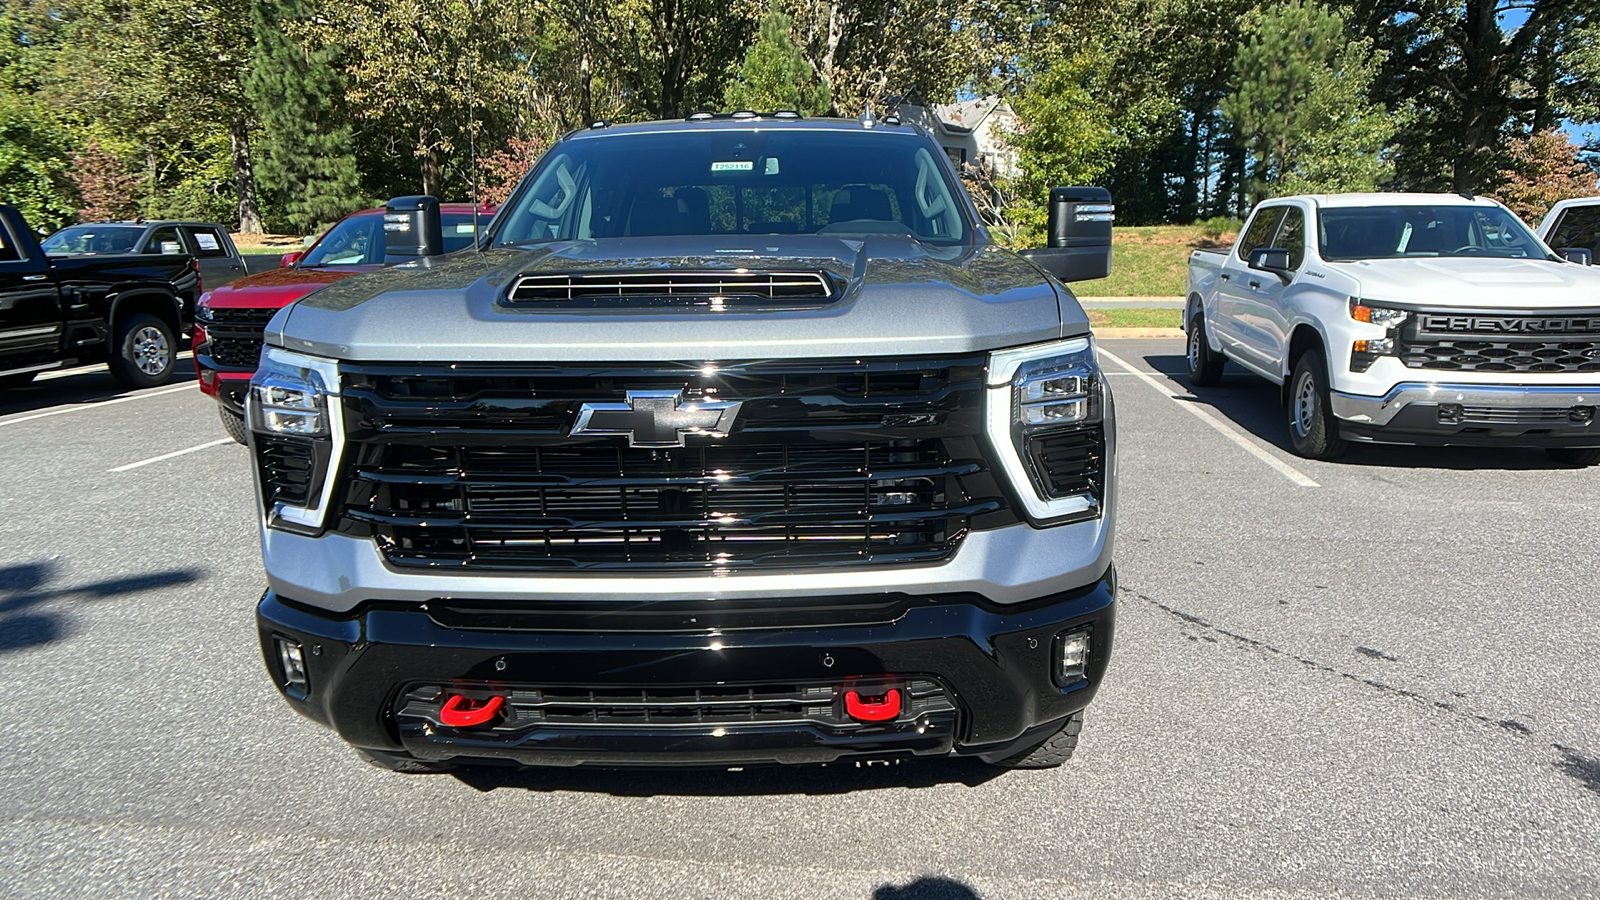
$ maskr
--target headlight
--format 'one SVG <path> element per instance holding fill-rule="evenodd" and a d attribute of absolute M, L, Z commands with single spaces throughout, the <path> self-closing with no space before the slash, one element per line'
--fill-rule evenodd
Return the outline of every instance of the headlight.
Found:
<path fill-rule="evenodd" d="M 1370 305 L 1365 301 L 1355 298 L 1350 299 L 1350 314 L 1353 319 L 1387 328 L 1398 326 L 1407 318 L 1408 314 L 1406 310 L 1396 309 Z"/>
<path fill-rule="evenodd" d="M 251 383 L 246 403 L 257 481 L 267 526 L 302 532 L 320 530 L 344 444 L 337 363 L 330 360 L 267 346 Z"/>
<path fill-rule="evenodd" d="M 1029 518 L 1039 524 L 1057 524 L 1099 517 L 1105 498 L 1111 438 L 1105 413 L 1108 397 L 1091 338 L 1077 338 L 991 354 L 988 377 L 988 430 L 1003 468 L 1021 499 Z"/>
<path fill-rule="evenodd" d="M 211 295 L 209 292 L 202 295 L 196 303 L 194 310 L 196 317 L 209 318 L 211 311 L 210 307 Z"/>

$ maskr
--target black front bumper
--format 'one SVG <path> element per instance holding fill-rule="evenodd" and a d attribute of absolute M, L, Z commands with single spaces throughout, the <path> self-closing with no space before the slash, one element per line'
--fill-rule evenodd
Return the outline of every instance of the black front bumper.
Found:
<path fill-rule="evenodd" d="M 1565 421 L 1504 421 L 1467 419 L 1461 422 L 1441 418 L 1439 403 L 1411 403 L 1401 410 L 1384 426 L 1340 420 L 1339 431 L 1342 438 L 1355 442 L 1428 446 L 1564 448 L 1600 447 L 1600 424 Z"/>
<path fill-rule="evenodd" d="M 283 691 L 291 705 L 359 747 L 429 759 L 498 759 L 534 765 L 701 765 L 827 762 L 847 757 L 971 755 L 997 761 L 1043 738 L 1090 702 L 1106 670 L 1113 640 L 1115 572 L 1086 588 L 1013 607 L 995 606 L 974 595 L 892 595 L 863 605 L 861 614 L 830 600 L 776 601 L 767 615 L 744 604 L 719 624 L 712 601 L 691 625 L 671 626 L 673 612 L 655 616 L 641 603 L 624 622 L 596 616 L 579 629 L 572 613 L 540 615 L 497 604 L 494 613 L 462 613 L 460 604 L 370 604 L 349 615 L 333 616 L 266 592 L 258 607 L 258 625 L 267 668 L 281 688 L 286 684 L 276 642 L 285 638 L 302 646 L 310 691 Z M 440 723 L 438 697 L 457 692 L 553 709 L 546 695 L 582 700 L 584 710 L 634 694 L 647 698 L 702 697 L 707 705 L 733 691 L 759 698 L 737 706 L 732 718 L 651 717 L 618 719 L 607 706 L 585 721 L 568 706 L 548 723 L 510 715 L 497 726 L 451 727 Z M 842 692 L 859 683 L 876 696 L 886 684 L 900 687 L 908 704 L 892 721 L 863 722 L 843 714 Z M 1087 678 L 1062 688 L 1051 677 L 1057 635 L 1085 627 L 1093 631 Z M 775 690 L 824 698 L 793 717 L 760 699 Z M 834 625 L 817 624 L 818 604 L 839 610 Z M 785 626 L 785 602 L 803 608 Z M 667 700 L 647 700 L 651 708 L 663 709 Z"/>

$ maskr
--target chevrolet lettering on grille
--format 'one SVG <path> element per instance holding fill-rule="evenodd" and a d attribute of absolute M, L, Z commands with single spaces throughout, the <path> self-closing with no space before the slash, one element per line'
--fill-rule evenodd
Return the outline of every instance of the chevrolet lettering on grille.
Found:
<path fill-rule="evenodd" d="M 1600 332 L 1600 318 L 1532 317 L 1497 317 L 1434 315 L 1424 315 L 1422 325 L 1425 331 L 1437 333 L 1442 332 L 1504 334 L 1587 334 Z"/>
<path fill-rule="evenodd" d="M 644 448 L 685 447 L 684 434 L 692 433 L 721 437 L 729 435 L 741 403 L 737 401 L 696 400 L 685 404 L 680 391 L 628 391 L 626 402 L 584 402 L 570 432 L 571 436 L 590 435 L 627 435 L 630 446 Z"/>

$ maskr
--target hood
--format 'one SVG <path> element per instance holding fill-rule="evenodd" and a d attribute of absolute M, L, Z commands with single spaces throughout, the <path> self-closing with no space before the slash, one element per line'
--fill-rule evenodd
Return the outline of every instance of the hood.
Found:
<path fill-rule="evenodd" d="M 379 268 L 375 266 L 345 266 L 336 268 L 281 268 L 264 271 L 213 289 L 206 293 L 206 303 L 215 308 L 266 308 L 281 307 L 325 286 Z"/>
<path fill-rule="evenodd" d="M 819 236 L 759 236 L 739 245 L 716 236 L 612 239 L 556 243 L 529 249 L 502 249 L 401 265 L 332 285 L 276 317 L 268 328 L 268 342 L 308 353 L 355 361 L 634 361 L 907 355 L 961 353 L 1041 342 L 1088 332 L 1087 319 L 1068 294 L 1063 301 L 1036 266 L 1008 251 L 988 245 L 943 248 L 892 235 L 849 240 Z M 503 303 L 507 291 L 520 275 L 612 271 L 713 272 L 739 269 L 825 272 L 840 286 L 833 301 L 797 308 L 746 308 L 715 310 L 702 305 L 669 308 L 541 309 Z"/>
<path fill-rule="evenodd" d="M 1600 306 L 1600 269 L 1546 260 L 1473 257 L 1446 257 L 1418 259 L 1386 259 L 1327 264 L 1357 279 L 1361 297 L 1373 302 L 1492 309 L 1592 309 Z"/>

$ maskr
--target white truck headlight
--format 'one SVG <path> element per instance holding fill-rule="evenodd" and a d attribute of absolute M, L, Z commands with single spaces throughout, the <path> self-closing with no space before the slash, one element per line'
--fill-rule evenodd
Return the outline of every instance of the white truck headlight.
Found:
<path fill-rule="evenodd" d="M 1400 325 L 1410 314 L 1405 310 L 1372 305 L 1367 301 L 1356 298 L 1350 298 L 1350 314 L 1353 319 L 1387 328 L 1391 328 Z"/>
<path fill-rule="evenodd" d="M 267 526 L 302 532 L 321 529 L 344 445 L 342 413 L 339 401 L 339 372 L 335 361 L 268 346 L 263 352 L 261 364 L 251 381 L 246 401 L 256 479 Z"/>
<path fill-rule="evenodd" d="M 1038 524 L 1061 524 L 1100 516 L 1109 469 L 1110 437 L 1104 411 L 1108 397 L 1091 338 L 1084 337 L 998 352 L 990 356 L 987 386 L 987 428 L 1002 466 L 1023 504 L 1028 518 Z"/>

